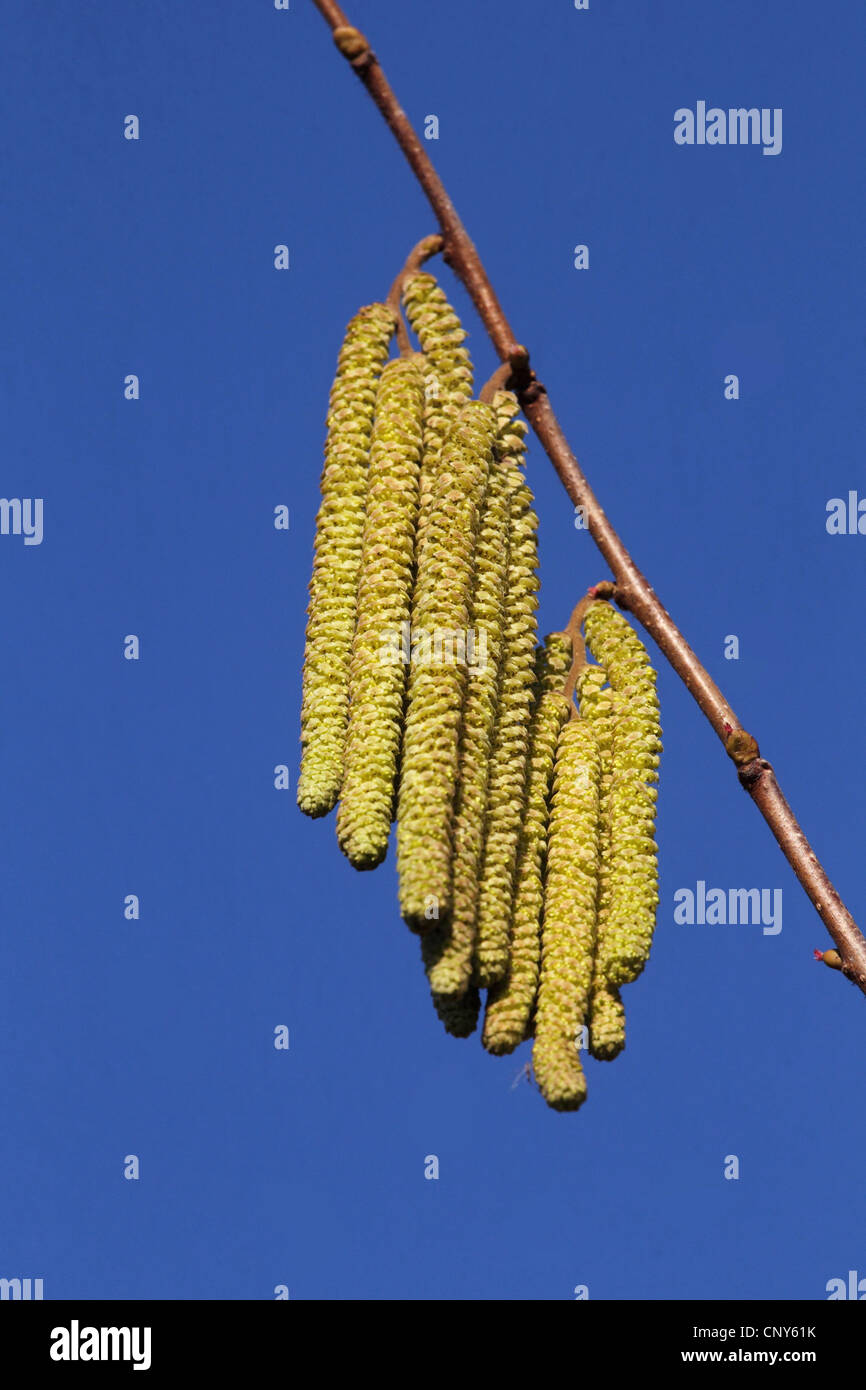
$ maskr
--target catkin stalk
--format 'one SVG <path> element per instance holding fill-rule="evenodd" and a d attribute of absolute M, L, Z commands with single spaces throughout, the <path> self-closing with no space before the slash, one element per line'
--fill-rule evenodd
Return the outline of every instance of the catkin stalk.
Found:
<path fill-rule="evenodd" d="M 586 1098 L 586 1082 L 578 1051 L 579 1032 L 587 1017 L 593 965 L 598 858 L 600 760 L 596 738 L 587 720 L 572 718 L 561 730 L 557 751 L 548 835 L 541 971 L 535 1021 L 533 1071 L 546 1102 L 556 1110 L 576 1110 Z"/>
<path fill-rule="evenodd" d="M 393 311 L 383 303 L 363 307 L 349 323 L 338 360 L 337 372 L 330 396 L 320 508 L 318 512 L 305 648 L 301 724 L 302 757 L 296 799 L 301 810 L 313 817 L 325 815 L 334 807 L 340 792 L 349 703 L 349 667 L 356 620 L 357 591 L 363 536 L 369 445 L 377 383 L 395 327 Z"/>
<path fill-rule="evenodd" d="M 375 868 L 386 856 L 395 799 L 395 787 L 403 723 L 406 671 L 403 655 L 403 635 L 410 618 L 423 412 L 423 374 L 418 356 L 390 361 L 380 377 L 370 452 L 368 493 L 358 594 L 358 617 L 349 676 L 350 705 L 343 784 L 337 818 L 337 837 L 343 851 L 357 869 Z"/>

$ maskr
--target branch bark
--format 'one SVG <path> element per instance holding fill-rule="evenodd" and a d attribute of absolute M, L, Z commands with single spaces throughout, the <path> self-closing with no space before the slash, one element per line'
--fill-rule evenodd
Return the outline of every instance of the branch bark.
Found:
<path fill-rule="evenodd" d="M 735 763 L 739 780 L 758 808 L 840 952 L 842 973 L 866 993 L 866 941 L 816 856 L 782 792 L 770 763 L 760 755 L 756 741 L 744 730 L 728 701 L 697 657 L 615 531 L 589 485 L 555 415 L 546 390 L 530 366 L 528 351 L 516 340 L 478 254 L 424 148 L 410 124 L 365 37 L 351 23 L 335 0 L 312 0 L 331 28 L 337 47 L 353 67 L 393 133 L 435 214 L 443 241 L 443 257 L 466 288 L 502 362 L 511 365 L 511 382 L 524 412 L 574 504 L 582 509 L 587 528 L 614 576 L 613 598 L 642 624 L 687 687 Z"/>

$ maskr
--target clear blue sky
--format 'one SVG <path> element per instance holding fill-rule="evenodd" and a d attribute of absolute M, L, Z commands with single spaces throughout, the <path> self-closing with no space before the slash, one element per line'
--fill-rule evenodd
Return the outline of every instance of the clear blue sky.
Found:
<path fill-rule="evenodd" d="M 277 13 L 269 0 L 95 0 L 76 5 L 7 6 L 2 62 L 4 331 L 1 338 L 5 497 L 44 498 L 43 544 L 1 535 L 2 677 L 0 1276 L 43 1277 L 46 1297 L 267 1299 L 284 1283 L 292 1298 L 569 1299 L 579 1283 L 595 1298 L 824 1298 L 827 1280 L 866 1268 L 862 1085 L 866 1000 L 811 955 L 831 943 L 695 704 L 662 663 L 661 908 L 651 965 L 626 994 L 629 1046 L 613 1066 L 589 1062 L 589 1100 L 578 1115 L 555 1115 L 517 1075 L 527 1052 L 500 1061 L 443 1034 L 430 1006 L 417 944 L 397 914 L 393 864 L 360 876 L 339 855 L 332 821 L 307 822 L 295 807 L 301 657 L 326 401 L 343 326 L 359 305 L 383 296 L 410 246 L 434 225 L 390 136 L 308 0 Z M 774 0 L 698 7 L 687 0 L 593 0 L 587 13 L 564 1 L 351 2 L 417 130 L 436 113 L 441 137 L 429 147 L 604 508 L 767 757 L 854 915 L 864 921 L 864 536 L 828 536 L 826 502 L 866 486 L 863 464 L 862 82 L 866 26 L 860 6 Z M 560 626 L 584 587 L 608 574 L 537 445 L 528 464 L 541 518 L 543 631 Z M 783 151 L 674 144 L 674 111 L 707 106 L 783 108 Z M 697 885 L 783 890 L 783 929 L 674 923 L 674 892 Z M 467 322 L 480 382 L 496 362 L 464 295 L 442 271 Z M 140 375 L 141 400 L 123 400 L 126 374 Z M 291 270 L 273 269 L 275 244 L 289 244 Z M 289 764 L 292 790 L 273 789 L 277 763 Z M 725 374 L 740 375 L 740 400 L 723 399 Z M 271 525 L 278 503 L 292 511 L 288 534 Z M 139 635 L 140 661 L 123 659 L 125 635 Z M 575 244 L 590 246 L 590 269 L 573 269 Z M 289 1052 L 272 1047 L 276 1025 L 290 1027 Z M 123 1179 L 127 1154 L 140 1157 L 140 1181 Z M 140 117 L 140 140 L 122 138 L 126 115 Z M 425 1155 L 439 1156 L 440 1180 L 424 1180 Z M 123 918 L 129 893 L 141 899 L 140 921 Z M 724 659 L 726 635 L 739 636 L 739 661 Z M 739 1157 L 740 1179 L 723 1178 L 726 1155 Z"/>

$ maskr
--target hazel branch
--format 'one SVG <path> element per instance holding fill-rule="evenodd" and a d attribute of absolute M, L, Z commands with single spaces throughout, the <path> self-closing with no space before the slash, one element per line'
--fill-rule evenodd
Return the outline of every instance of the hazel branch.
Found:
<path fill-rule="evenodd" d="M 441 230 L 443 257 L 467 290 L 501 360 L 511 366 L 511 387 L 574 505 L 581 508 L 589 531 L 615 579 L 611 596 L 639 621 L 687 687 L 734 762 L 740 782 L 758 808 L 837 947 L 843 973 L 866 994 L 866 941 L 816 856 L 782 792 L 771 764 L 759 755 L 757 744 L 744 730 L 727 699 L 705 669 L 619 537 L 587 481 L 552 408 L 545 388 L 530 366 L 528 350 L 516 340 L 476 250 L 424 148 L 401 107 L 366 38 L 351 23 L 336 0 L 312 0 L 330 27 L 337 47 L 356 72 L 387 123 L 428 200 Z"/>

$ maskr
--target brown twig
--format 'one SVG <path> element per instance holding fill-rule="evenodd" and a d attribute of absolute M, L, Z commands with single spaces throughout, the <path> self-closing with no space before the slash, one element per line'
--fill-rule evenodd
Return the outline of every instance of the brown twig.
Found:
<path fill-rule="evenodd" d="M 739 780 L 755 802 L 840 952 L 842 972 L 866 994 L 866 941 L 819 862 L 780 789 L 771 764 L 759 756 L 756 742 L 743 730 L 730 704 L 699 660 L 623 544 L 597 500 L 569 446 L 543 386 L 530 367 L 528 352 L 515 338 L 477 252 L 427 154 L 411 126 L 368 43 L 334 0 L 313 0 L 333 32 L 338 48 L 352 65 L 392 131 L 435 214 L 443 239 L 443 256 L 467 290 L 501 360 L 512 365 L 512 386 L 526 415 L 573 503 L 581 508 L 590 533 L 615 578 L 615 602 L 632 613 L 650 635 L 689 690 L 737 766 Z"/>

